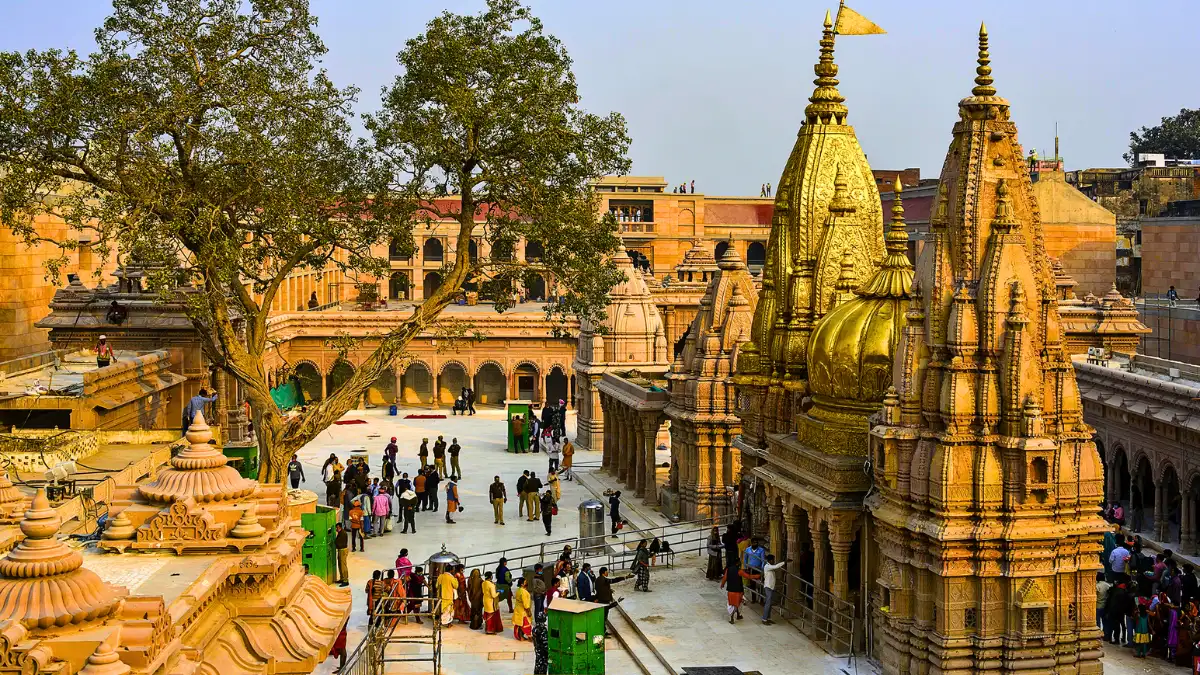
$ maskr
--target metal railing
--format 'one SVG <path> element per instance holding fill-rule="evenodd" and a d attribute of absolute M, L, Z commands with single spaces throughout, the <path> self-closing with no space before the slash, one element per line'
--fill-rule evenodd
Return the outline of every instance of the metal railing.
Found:
<path fill-rule="evenodd" d="M 345 667 L 340 670 L 341 675 L 381 675 L 388 671 L 388 663 L 431 662 L 433 673 L 440 673 L 442 648 L 441 629 L 441 603 L 433 584 L 429 582 L 426 598 L 412 599 L 394 593 L 394 589 L 403 587 L 402 583 L 395 586 L 383 596 L 374 600 L 367 633 L 347 659 Z M 407 626 L 414 618 L 422 626 L 429 622 L 429 630 L 415 633 L 395 630 L 402 623 Z M 395 650 L 388 648 L 402 645 L 417 647 Z"/>
<path fill-rule="evenodd" d="M 828 591 L 817 588 L 810 582 L 793 573 L 781 569 L 776 572 L 778 576 L 772 608 L 785 618 L 792 621 L 793 626 L 832 655 L 847 656 L 861 651 L 860 619 L 854 603 L 840 598 Z M 746 580 L 747 602 L 762 606 L 765 600 L 765 591 L 761 580 Z"/>
<path fill-rule="evenodd" d="M 650 542 L 655 538 L 669 543 L 672 555 L 705 551 L 707 546 L 707 538 L 713 527 L 722 526 L 733 520 L 727 516 L 633 530 L 621 529 L 615 537 L 605 536 L 603 546 L 596 547 L 594 538 L 574 537 L 469 555 L 461 556 L 460 561 L 468 570 L 474 568 L 494 568 L 503 557 L 510 568 L 518 569 L 540 562 L 557 559 L 567 545 L 572 548 L 572 559 L 578 563 L 599 561 L 608 561 L 605 565 L 615 570 L 615 564 L 633 556 L 638 543 L 642 541 Z M 671 564 L 666 559 L 663 564 Z"/>

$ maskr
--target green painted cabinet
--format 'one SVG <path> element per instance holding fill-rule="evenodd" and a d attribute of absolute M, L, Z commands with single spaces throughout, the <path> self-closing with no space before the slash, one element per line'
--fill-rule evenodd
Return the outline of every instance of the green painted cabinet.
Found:
<path fill-rule="evenodd" d="M 336 577 L 336 552 L 335 547 L 336 527 L 338 510 L 334 507 L 317 505 L 315 513 L 301 514 L 301 526 L 309 532 L 302 548 L 302 559 L 310 574 L 314 575 L 329 583 L 333 583 Z"/>
<path fill-rule="evenodd" d="M 548 631 L 549 671 L 550 675 L 605 675 L 605 618 L 604 605 L 561 598 L 557 598 L 549 605 L 547 613 Z"/>
<path fill-rule="evenodd" d="M 259 466 L 258 459 L 258 445 L 248 446 L 224 446 L 222 452 L 229 460 L 228 464 L 236 469 L 243 478 L 257 479 Z"/>
<path fill-rule="evenodd" d="M 529 422 L 533 414 L 532 401 L 526 400 L 506 400 L 505 404 L 507 413 L 506 418 L 507 426 L 508 452 L 513 453 L 518 451 L 517 439 L 514 434 L 514 417 L 520 416 L 523 421 L 522 442 L 519 446 L 525 450 L 529 450 L 531 429 Z"/>

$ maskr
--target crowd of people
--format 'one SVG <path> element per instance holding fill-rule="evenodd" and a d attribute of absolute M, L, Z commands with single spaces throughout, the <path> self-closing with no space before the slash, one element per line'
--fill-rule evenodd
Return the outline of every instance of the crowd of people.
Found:
<path fill-rule="evenodd" d="M 1105 533 L 1102 560 L 1104 570 L 1096 575 L 1097 619 L 1109 644 L 1131 648 L 1137 657 L 1161 658 L 1178 666 L 1192 668 L 1194 655 L 1200 654 L 1200 593 L 1194 567 L 1190 563 L 1178 561 L 1170 549 L 1152 554 L 1145 550 L 1140 536 L 1125 536 L 1119 523 L 1113 521 L 1113 530 Z M 1112 511 L 1106 510 L 1106 518 L 1113 519 Z"/>

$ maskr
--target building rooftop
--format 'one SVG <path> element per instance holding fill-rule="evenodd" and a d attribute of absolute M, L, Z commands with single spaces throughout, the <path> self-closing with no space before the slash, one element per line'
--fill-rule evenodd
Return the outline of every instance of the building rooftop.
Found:
<path fill-rule="evenodd" d="M 52 362 L 13 374 L 0 380 L 0 400 L 8 398 L 30 395 L 66 396 L 77 397 L 84 395 L 84 374 L 99 370 L 94 352 L 86 351 L 77 351 L 60 356 L 56 362 Z M 115 363 L 132 360 L 140 355 L 136 352 L 120 350 L 114 352 Z M 36 389 L 40 386 L 46 390 Z"/>

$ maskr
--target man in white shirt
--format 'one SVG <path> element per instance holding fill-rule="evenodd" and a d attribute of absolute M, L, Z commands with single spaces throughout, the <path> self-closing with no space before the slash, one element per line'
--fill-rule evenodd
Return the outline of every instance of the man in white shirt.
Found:
<path fill-rule="evenodd" d="M 785 560 L 776 564 L 774 554 L 768 554 L 766 557 L 766 562 L 763 567 L 763 584 L 765 595 L 763 606 L 762 623 L 765 625 L 771 625 L 774 623 L 770 618 L 771 609 L 775 599 L 776 588 L 778 579 L 778 570 L 786 565 L 791 560 Z"/>
<path fill-rule="evenodd" d="M 1121 578 L 1117 575 L 1123 575 L 1127 573 L 1127 565 L 1131 555 L 1130 551 L 1126 547 L 1124 543 L 1120 543 L 1110 554 L 1109 561 L 1114 578 Z"/>

